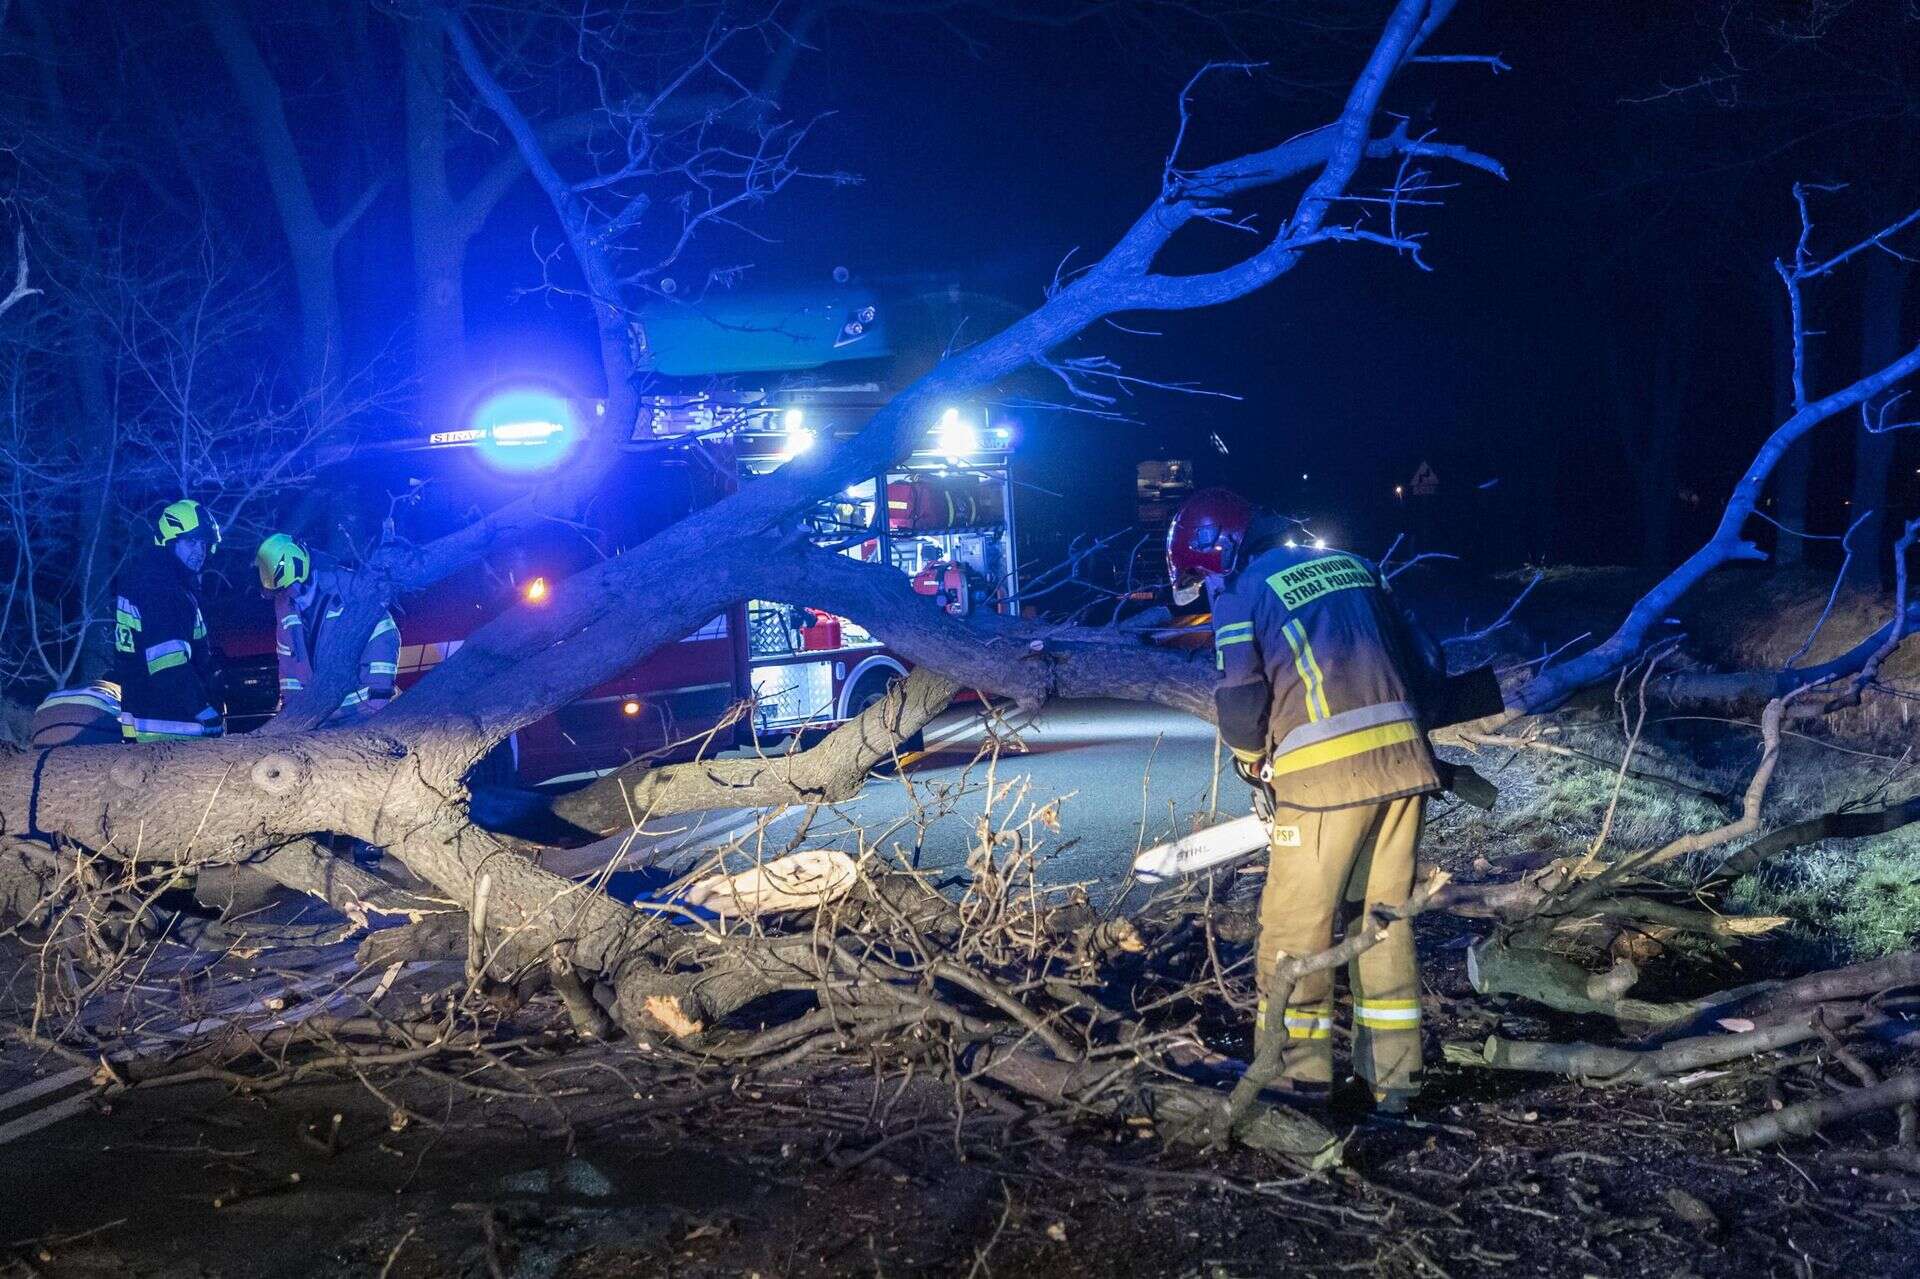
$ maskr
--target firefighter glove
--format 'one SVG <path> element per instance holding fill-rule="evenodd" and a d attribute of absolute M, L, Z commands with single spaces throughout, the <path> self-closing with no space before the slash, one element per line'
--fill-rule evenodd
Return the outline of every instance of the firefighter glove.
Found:
<path fill-rule="evenodd" d="M 1271 823 L 1274 811 L 1274 795 L 1271 787 L 1262 775 L 1259 767 L 1236 757 L 1234 762 L 1235 770 L 1249 786 L 1252 793 L 1253 812 L 1264 822 Z"/>

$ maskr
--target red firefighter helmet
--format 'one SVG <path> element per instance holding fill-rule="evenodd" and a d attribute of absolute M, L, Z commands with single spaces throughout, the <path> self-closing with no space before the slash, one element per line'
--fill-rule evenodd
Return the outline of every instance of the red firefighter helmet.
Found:
<path fill-rule="evenodd" d="M 1175 514 L 1169 527 L 1167 546 L 1169 572 L 1176 604 L 1190 604 L 1197 598 L 1207 576 L 1225 577 L 1237 567 L 1238 554 L 1254 518 L 1254 506 L 1239 494 L 1226 488 L 1212 488 L 1193 493 Z"/>

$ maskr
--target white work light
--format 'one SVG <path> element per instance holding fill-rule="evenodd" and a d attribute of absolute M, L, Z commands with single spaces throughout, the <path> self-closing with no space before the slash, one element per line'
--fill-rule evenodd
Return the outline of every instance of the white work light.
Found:
<path fill-rule="evenodd" d="M 973 423 L 964 418 L 957 407 L 949 407 L 944 412 L 934 431 L 940 451 L 949 461 L 956 461 L 979 451 L 980 441 L 978 429 Z"/>

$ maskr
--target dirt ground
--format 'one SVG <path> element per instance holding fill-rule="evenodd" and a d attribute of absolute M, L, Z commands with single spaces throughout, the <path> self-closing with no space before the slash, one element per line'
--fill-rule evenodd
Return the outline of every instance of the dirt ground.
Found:
<path fill-rule="evenodd" d="M 375 1070 L 248 1095 L 216 1081 L 137 1091 L 0 1148 L 0 1274 L 63 1276 L 696 1276 L 957 1275 L 961 1276 L 1552 1275 L 1894 1275 L 1911 1273 L 1920 1244 L 1920 1180 L 1852 1169 L 1844 1152 L 1886 1144 L 1891 1120 L 1874 1118 L 1780 1153 L 1733 1155 L 1724 1141 L 1730 1123 L 1769 1106 L 1770 1065 L 1739 1069 L 1693 1086 L 1609 1091 L 1437 1064 L 1413 1119 L 1372 1119 L 1354 1097 L 1337 1098 L 1333 1117 L 1348 1136 L 1343 1170 L 1305 1177 L 1254 1154 L 1167 1151 L 1146 1122 L 1085 1121 L 969 1102 L 955 1121 L 952 1085 L 890 1062 L 831 1062 L 810 1075 L 731 1083 L 721 1070 L 655 1061 L 630 1048 L 535 1045 L 516 1055 L 513 1074 Z M 1460 956 L 1472 932 L 1457 920 L 1422 920 L 1432 1040 L 1580 1034 L 1579 1019 L 1546 1020 L 1469 997 Z"/>

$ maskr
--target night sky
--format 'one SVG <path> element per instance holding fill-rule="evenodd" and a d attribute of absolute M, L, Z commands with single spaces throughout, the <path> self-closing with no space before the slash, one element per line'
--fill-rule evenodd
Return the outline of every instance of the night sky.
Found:
<path fill-rule="evenodd" d="M 1040 525 L 1105 529 L 1129 519 L 1131 463 L 1154 455 L 1195 458 L 1203 482 L 1230 482 L 1376 552 L 1399 531 L 1498 565 L 1551 559 L 1627 563 L 1642 557 L 1631 469 L 1637 453 L 1616 385 L 1668 344 L 1687 353 L 1678 387 L 1649 373 L 1638 394 L 1681 403 L 1671 557 L 1707 533 L 1716 505 L 1774 419 L 1772 312 L 1784 305 L 1770 262 L 1792 245 L 1794 180 L 1852 182 L 1850 191 L 1824 197 L 1823 244 L 1864 233 L 1876 200 L 1920 192 L 1910 160 L 1886 148 L 1915 131 L 1914 110 L 1851 97 L 1831 108 L 1809 84 L 1849 85 L 1882 72 L 1847 44 L 1872 32 L 1831 32 L 1819 57 L 1753 37 L 1754 58 L 1738 86 L 1666 95 L 1724 68 L 1716 6 L 1691 3 L 1579 6 L 1463 4 L 1437 49 L 1502 54 L 1513 69 L 1431 65 L 1404 78 L 1388 103 L 1419 127 L 1501 158 L 1512 180 L 1443 168 L 1445 207 L 1418 210 L 1430 272 L 1372 246 L 1325 246 L 1272 288 L 1226 308 L 1147 319 L 1152 341 L 1109 330 L 1082 338 L 1074 353 L 1109 352 L 1138 376 L 1193 384 L 1237 399 L 1143 391 L 1120 406 L 1133 423 L 1057 414 L 1027 438 L 1028 478 L 1069 500 L 1032 499 Z M 1219 71 L 1197 93 L 1187 158 L 1204 163 L 1328 119 L 1370 33 L 1368 5 L 1349 6 L 1352 30 L 1288 23 L 1225 32 L 1161 15 L 1177 37 L 1159 43 L 1124 25 L 1015 23 L 972 12 L 942 24 L 847 14 L 829 23 L 786 93 L 794 115 L 831 112 L 817 127 L 820 162 L 860 175 L 861 185 L 792 187 L 765 216 L 775 242 L 750 252 L 761 280 L 792 279 L 845 264 L 858 278 L 910 288 L 954 287 L 1030 305 L 1063 259 L 1097 253 L 1151 200 L 1174 126 L 1177 91 L 1196 66 L 1243 51 L 1272 63 L 1250 77 Z M 1817 291 L 1816 385 L 1855 368 L 1857 281 L 1842 274 Z M 1812 515 L 1817 530 L 1836 532 L 1846 516 L 1848 426 L 1824 428 Z M 1424 460 L 1442 476 L 1443 518 L 1391 497 Z M 491 252 L 506 271 L 526 254 L 517 217 Z M 1898 6 L 1880 5 L 1886 35 L 1899 36 Z"/>
<path fill-rule="evenodd" d="M 1510 0 L 1463 4 L 1433 49 L 1503 55 L 1512 70 L 1453 64 L 1415 68 L 1393 87 L 1388 110 L 1503 160 L 1512 180 L 1440 167 L 1444 207 L 1414 210 L 1430 271 L 1374 246 L 1322 246 L 1271 289 L 1221 309 L 1132 321 L 1158 338 L 1102 329 L 1080 338 L 1071 354 L 1110 353 L 1136 377 L 1193 384 L 1217 396 L 1143 390 L 1118 406 L 1131 421 L 1030 412 L 1023 474 L 1036 487 L 1028 531 L 1048 541 L 1130 520 L 1132 463 L 1144 457 L 1192 457 L 1204 482 L 1230 481 L 1359 549 L 1377 552 L 1397 533 L 1494 564 L 1671 560 L 1702 535 L 1727 488 L 1775 417 L 1774 257 L 1792 244 L 1794 179 L 1853 184 L 1821 199 L 1823 247 L 1849 241 L 1920 196 L 1914 161 L 1920 23 L 1898 2 L 1845 5 L 1813 41 L 1782 25 L 1807 6 L 1680 3 L 1548 6 Z M 750 218 L 764 242 L 720 233 L 699 244 L 687 269 L 748 263 L 747 286 L 824 280 L 837 265 L 879 288 L 983 298 L 961 340 L 984 336 L 1013 305 L 1035 304 L 1058 263 L 1097 255 L 1155 194 L 1182 83 L 1209 59 L 1265 62 L 1260 71 L 1219 71 L 1200 86 L 1184 159 L 1196 164 L 1255 149 L 1331 118 L 1386 6 L 1331 2 L 1258 7 L 1209 24 L 1178 5 L 1116 5 L 1111 16 L 1074 23 L 1009 19 L 1013 6 L 863 7 L 829 14 L 781 95 L 789 116 L 816 119 L 808 162 L 859 176 L 858 185 L 797 182 Z M 187 12 L 157 9 L 88 28 L 100 49 L 138 85 L 160 81 L 181 128 L 140 111 L 141 127 L 207 155 L 224 226 L 267 286 L 290 290 L 273 212 L 203 35 Z M 475 379 L 537 370 L 587 386 L 596 375 L 587 317 L 576 301 L 544 295 L 531 246 L 559 240 L 543 197 L 526 181 L 497 208 L 470 257 L 467 285 Z M 331 80 L 316 52 L 341 35 L 322 22 L 249 10 L 311 159 L 349 176 L 381 155 L 355 130 L 395 127 L 399 93 L 366 95 Z M 359 356 L 406 348 L 408 299 L 405 182 L 393 181 L 342 248 L 343 302 Z M 1858 279 L 1843 273 L 1815 290 L 1815 385 L 1831 386 L 1858 368 Z M 1636 511 L 1635 473 L 1646 429 L 1678 440 L 1667 543 L 1647 544 Z M 1824 428 L 1811 520 L 1818 532 L 1844 524 L 1850 423 Z M 1169 265 L 1204 268 L 1252 245 L 1250 236 L 1211 229 L 1191 237 Z M 1392 494 L 1425 461 L 1442 477 L 1437 503 L 1401 505 Z M 390 17 L 373 9 L 363 21 L 379 67 L 397 67 Z M 1920 497 L 1909 440 L 1894 491 L 1908 508 Z M 1257 226 L 1271 229 L 1287 205 L 1257 204 Z M 16 50 L 10 67 L 19 93 L 32 69 Z M 1902 330 L 1912 342 L 1920 308 L 1907 306 Z"/>

